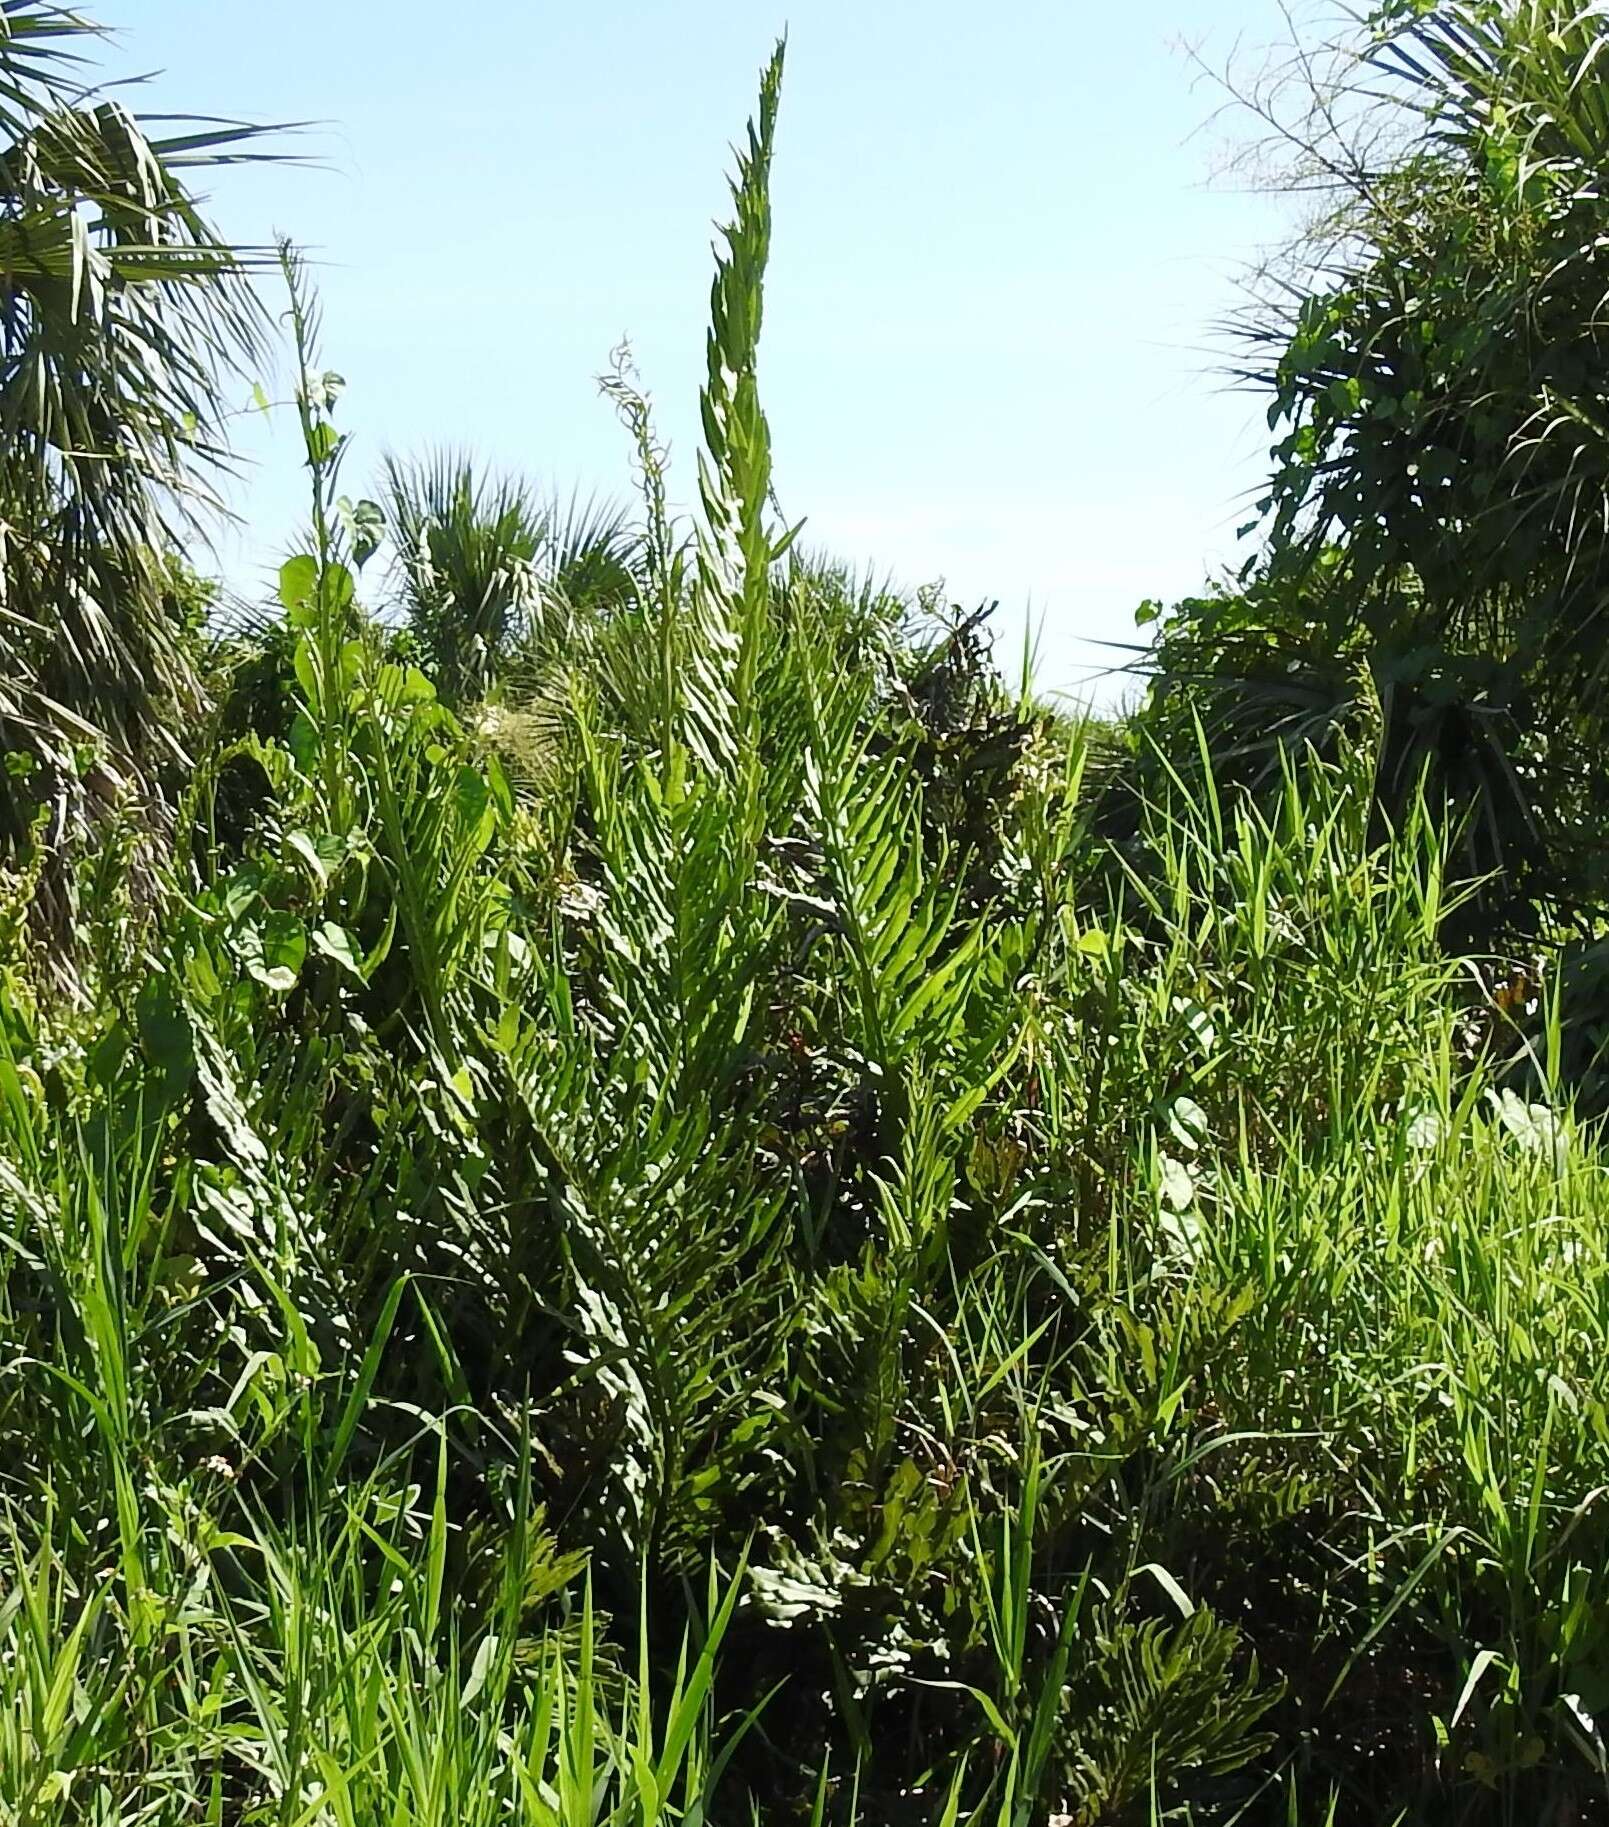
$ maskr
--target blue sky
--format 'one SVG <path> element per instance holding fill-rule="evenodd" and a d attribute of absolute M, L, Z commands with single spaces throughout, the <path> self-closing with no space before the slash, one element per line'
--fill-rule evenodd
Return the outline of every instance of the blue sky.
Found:
<path fill-rule="evenodd" d="M 629 487 L 626 445 L 594 378 L 626 334 L 672 445 L 675 493 L 691 500 L 712 222 L 724 205 L 724 173 L 774 35 L 786 25 L 790 43 L 773 188 L 774 238 L 762 375 L 784 509 L 809 521 L 806 539 L 913 584 L 940 577 L 963 605 L 998 597 L 1003 641 L 1018 647 L 1026 616 L 1039 624 L 1041 683 L 1068 690 L 1108 659 L 1092 642 L 1130 638 L 1141 598 L 1183 594 L 1232 557 L 1267 442 L 1259 402 L 1228 391 L 1215 373 L 1213 323 L 1237 301 L 1237 274 L 1280 230 L 1279 204 L 1211 180 L 1225 136 L 1205 124 L 1217 104 L 1177 42 L 1203 43 L 1209 60 L 1282 35 L 1278 0 L 1136 0 L 1117 8 L 1054 0 L 777 0 L 482 1 L 453 9 L 419 0 L 104 0 L 100 10 L 121 32 L 110 66 L 161 72 L 140 105 L 324 123 L 302 146 L 327 168 L 232 174 L 213 185 L 215 215 L 241 240 L 285 228 L 319 261 L 327 360 L 349 378 L 342 420 L 357 435 L 346 484 L 363 484 L 386 450 L 461 443 L 546 485 L 623 495 Z M 246 431 L 253 472 L 234 498 L 250 529 L 224 552 L 230 575 L 251 585 L 285 549 L 302 502 L 290 424 Z"/>

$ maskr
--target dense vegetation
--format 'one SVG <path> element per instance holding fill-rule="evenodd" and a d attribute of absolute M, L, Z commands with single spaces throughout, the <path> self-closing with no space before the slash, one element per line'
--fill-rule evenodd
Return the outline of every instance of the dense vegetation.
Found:
<path fill-rule="evenodd" d="M 1146 703 L 1119 723 L 1066 718 L 994 673 L 983 623 L 867 587 L 777 526 L 757 362 L 782 53 L 767 67 L 717 253 L 695 525 L 674 520 L 649 403 L 623 354 L 605 381 L 641 473 L 636 514 L 560 508 L 452 453 L 390 465 L 372 501 L 339 493 L 348 448 L 307 273 L 282 249 L 311 522 L 269 611 L 224 633 L 191 524 L 225 450 L 223 400 L 263 351 L 267 261 L 218 238 L 185 191 L 186 165 L 266 151 L 244 128 L 149 133 L 74 74 L 82 23 L 34 0 L 0 0 L 0 501 L 0 1820 L 295 1827 L 493 1823 L 1582 1822 L 1609 1814 L 1609 1168 L 1599 1136 L 1595 965 L 1601 936 L 1609 360 L 1602 325 L 1609 22 L 1554 0 L 1432 0 L 1384 9 L 1295 138 L 1336 188 L 1244 347 L 1282 437 L 1249 570 L 1162 617 Z"/>

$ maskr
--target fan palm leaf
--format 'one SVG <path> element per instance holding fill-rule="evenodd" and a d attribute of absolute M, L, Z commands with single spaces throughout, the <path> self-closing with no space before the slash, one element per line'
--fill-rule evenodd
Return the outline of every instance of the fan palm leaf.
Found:
<path fill-rule="evenodd" d="M 215 483 L 228 458 L 222 383 L 263 355 L 262 318 L 248 279 L 255 257 L 216 235 L 178 173 L 244 157 L 258 130 L 224 122 L 191 123 L 190 131 L 155 135 L 123 104 L 94 97 L 85 85 L 80 44 L 99 30 L 75 12 L 16 2 L 0 6 L 0 608 L 0 664 L 20 687 L 3 735 L 8 746 L 42 747 L 53 704 L 93 729 L 138 772 L 196 696 L 196 676 L 164 594 L 169 552 L 217 506 Z"/>
<path fill-rule="evenodd" d="M 443 696 L 456 703 L 482 696 L 509 664 L 541 663 L 584 637 L 584 626 L 623 608 L 636 598 L 635 558 L 639 542 L 621 511 L 589 498 L 543 500 L 521 479 L 487 473 L 466 453 L 444 449 L 417 459 L 388 459 L 381 491 L 383 510 L 396 552 L 395 593 L 402 613 L 424 648 Z"/>

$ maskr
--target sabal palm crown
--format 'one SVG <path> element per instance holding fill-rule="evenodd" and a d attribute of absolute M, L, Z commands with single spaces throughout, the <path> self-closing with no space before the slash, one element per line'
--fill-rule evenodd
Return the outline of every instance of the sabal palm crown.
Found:
<path fill-rule="evenodd" d="M 0 719 L 6 746 L 52 758 L 67 740 L 99 735 L 114 763 L 137 769 L 195 689 L 167 589 L 176 536 L 213 504 L 212 483 L 228 458 L 220 380 L 259 352 L 260 314 L 248 281 L 249 256 L 216 236 L 184 182 L 194 167 L 252 157 L 253 129 L 210 122 L 166 133 L 90 89 L 82 51 L 99 29 L 76 13 L 33 0 L 0 0 L 0 679 Z"/>
<path fill-rule="evenodd" d="M 479 698 L 513 662 L 543 660 L 581 641 L 596 621 L 636 600 L 638 541 L 620 510 L 584 500 L 543 501 L 521 480 L 485 472 L 468 454 L 448 450 L 413 460 L 388 460 L 383 486 L 384 512 L 396 553 L 396 603 L 426 654 L 435 681 L 448 702 L 461 703 Z"/>

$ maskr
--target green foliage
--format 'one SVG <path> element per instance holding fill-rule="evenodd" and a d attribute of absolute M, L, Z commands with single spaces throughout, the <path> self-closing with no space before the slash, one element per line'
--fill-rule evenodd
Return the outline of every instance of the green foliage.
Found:
<path fill-rule="evenodd" d="M 1380 8 L 1334 84 L 1319 84 L 1293 137 L 1301 159 L 1335 188 L 1332 210 L 1308 245 L 1313 256 L 1244 320 L 1241 376 L 1266 392 L 1274 444 L 1271 484 L 1259 506 L 1267 541 L 1237 590 L 1176 606 L 1155 656 L 1161 696 L 1202 710 L 1215 751 L 1276 774 L 1271 747 L 1326 738 L 1379 707 L 1382 816 L 1397 823 L 1422 780 L 1465 840 L 1465 871 L 1491 889 L 1454 942 L 1516 946 L 1561 916 L 1587 932 L 1606 902 L 1599 847 L 1582 839 L 1602 823 L 1604 699 L 1600 632 L 1609 478 L 1603 459 L 1603 56 L 1609 25 L 1599 9 L 1559 0 L 1441 0 Z"/>
<path fill-rule="evenodd" d="M 762 77 L 758 120 L 751 123 L 732 189 L 734 220 L 725 227 L 712 290 L 706 380 L 700 401 L 704 440 L 698 476 L 703 513 L 698 542 L 698 588 L 693 598 L 697 630 L 686 663 L 689 744 L 701 761 L 720 760 L 740 744 L 752 749 L 755 681 L 768 616 L 771 566 L 788 542 L 774 540 L 765 520 L 772 499 L 770 435 L 758 395 L 757 358 L 763 314 L 763 283 L 770 242 L 769 179 L 784 62 L 784 45 L 779 43 Z"/>
<path fill-rule="evenodd" d="M 1450 916 L 1471 903 L 1444 814 L 1463 789 L 1410 763 L 1378 684 L 1385 620 L 1354 630 L 1348 553 L 1324 557 L 1303 596 L 1274 574 L 1171 620 L 1162 648 L 1176 682 L 1230 654 L 1281 717 L 1273 743 L 1243 700 L 1158 695 L 1112 843 L 1111 734 L 1057 719 L 989 673 L 977 616 L 940 627 L 775 534 L 756 368 L 781 52 L 767 68 L 717 259 L 698 522 L 676 525 L 648 403 L 623 356 L 607 383 L 641 470 L 643 532 L 568 535 L 460 462 L 392 473 L 412 629 L 388 629 L 360 600 L 380 522 L 337 490 L 349 445 L 304 269 L 283 250 L 309 486 L 309 542 L 281 570 L 277 611 L 218 650 L 216 697 L 155 879 L 108 842 L 69 905 L 85 961 L 66 995 L 26 942 L 44 855 L 30 822 L 0 887 L 0 1820 L 336 1824 L 372 1821 L 970 1823 L 1588 1819 L 1602 1802 L 1609 1684 L 1609 1186 L 1600 1138 L 1559 1089 L 1566 1033 L 1551 976 L 1528 1034 L 1529 977 L 1472 1023 Z M 1284 661 L 1296 645 L 1323 691 L 1305 701 Z M 1428 586 L 1398 579 L 1406 625 Z"/>
<path fill-rule="evenodd" d="M 520 483 L 479 477 L 468 457 L 442 454 L 423 462 L 389 461 L 380 504 L 364 503 L 369 540 L 386 524 L 398 552 L 399 602 L 423 657 L 447 702 L 461 704 L 483 698 L 501 672 L 562 653 L 585 638 L 591 624 L 632 603 L 637 593 L 632 546 L 621 515 L 581 504 L 541 506 Z"/>
<path fill-rule="evenodd" d="M 0 315 L 0 493 L 6 536 L 0 559 L 6 610 L 0 625 L 0 745 L 31 757 L 68 815 L 49 840 L 63 852 L 98 826 L 121 797 L 151 793 L 199 702 L 192 642 L 173 609 L 171 553 L 195 529 L 227 450 L 222 380 L 261 352 L 260 315 L 246 278 L 254 257 L 219 240 L 186 187 L 191 170 L 253 157 L 254 130 L 215 123 L 143 122 L 86 75 L 81 44 L 96 28 L 63 8 L 12 1 L 0 22 L 0 263 L 7 301 Z M 28 819 L 7 781 L 0 783 L 0 843 L 14 844 Z M 89 741 L 103 750 L 96 770 L 73 767 L 72 754 Z"/>

